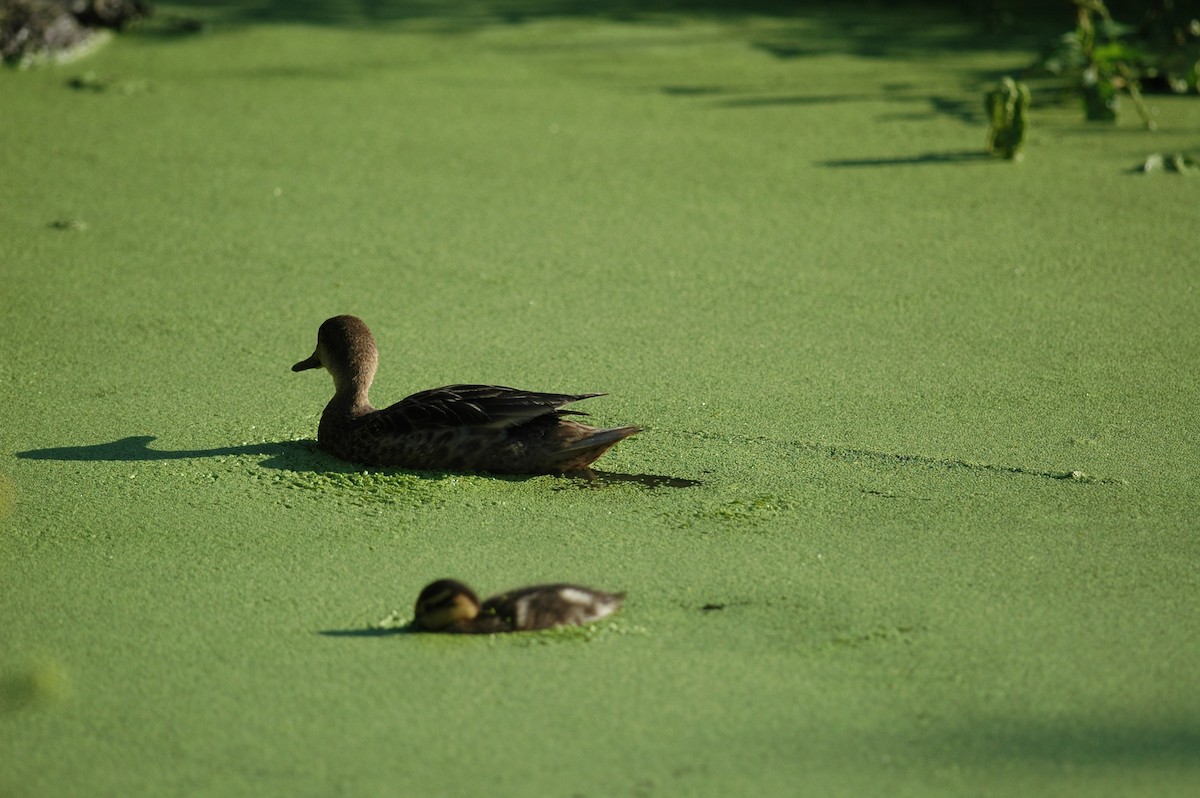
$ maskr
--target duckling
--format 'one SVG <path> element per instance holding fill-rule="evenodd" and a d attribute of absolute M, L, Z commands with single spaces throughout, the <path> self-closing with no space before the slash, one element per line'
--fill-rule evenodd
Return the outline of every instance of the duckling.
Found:
<path fill-rule="evenodd" d="M 563 405 L 605 394 L 597 393 L 572 394 L 540 393 L 493 385 L 452 385 L 419 392 L 383 409 L 374 408 L 367 397 L 379 362 L 375 341 L 366 323 L 353 315 L 341 315 L 326 320 L 319 328 L 314 355 L 292 366 L 293 372 L 324 367 L 333 377 L 335 393 L 322 414 L 318 429 L 318 446 L 338 458 L 371 466 L 392 466 L 412 469 L 534 474 L 582 471 L 616 443 L 642 430 L 635 426 L 601 429 L 565 418 L 586 413 L 562 409 Z"/>
<path fill-rule="evenodd" d="M 490 597 L 481 604 L 475 592 L 464 583 L 451 579 L 440 579 L 426 586 L 419 595 L 415 605 L 413 627 L 426 631 L 484 634 L 545 629 L 568 625 L 580 625 L 609 616 L 619 608 L 625 593 L 608 593 L 573 584 L 548 584 L 515 589 Z"/>

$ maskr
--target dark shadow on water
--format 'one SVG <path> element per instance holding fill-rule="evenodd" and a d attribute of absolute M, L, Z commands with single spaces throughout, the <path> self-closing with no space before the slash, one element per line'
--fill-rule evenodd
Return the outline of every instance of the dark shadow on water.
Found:
<path fill-rule="evenodd" d="M 982 108 L 982 104 L 973 97 L 969 100 L 961 98 L 933 95 L 927 99 L 933 111 L 942 116 L 957 119 L 966 124 L 986 123 Z"/>
<path fill-rule="evenodd" d="M 1019 763 L 1026 766 L 1038 763 L 1048 763 L 1079 768 L 1101 768 L 1141 766 L 1177 768 L 1200 772 L 1200 724 L 1193 718 L 1116 718 L 1053 720 L 1040 723 L 1022 718 L 997 718 L 979 719 L 968 727 L 944 729 L 917 740 L 940 752 L 954 751 L 956 761 L 986 765 L 998 762 Z"/>
<path fill-rule="evenodd" d="M 575 472 L 564 474 L 571 482 L 554 489 L 561 490 L 574 488 L 583 489 L 597 489 L 613 484 L 635 484 L 649 489 L 666 488 L 680 489 L 703 485 L 702 481 L 684 478 L 649 474 L 629 474 L 589 470 L 582 472 Z"/>
<path fill-rule="evenodd" d="M 833 104 L 868 101 L 878 99 L 878 95 L 861 93 L 859 94 L 822 94 L 756 97 L 737 98 L 720 101 L 715 103 L 718 107 L 731 108 L 743 108 L 785 106 L 804 106 Z"/>
<path fill-rule="evenodd" d="M 401 635 L 418 634 L 417 629 L 407 626 L 392 628 L 370 627 L 351 629 L 343 629 L 321 630 L 317 634 L 328 637 L 353 637 L 357 638 L 370 637 L 387 637 Z"/>
<path fill-rule="evenodd" d="M 366 467 L 337 459 L 321 451 L 312 440 L 270 442 L 204 449 L 167 450 L 150 448 L 155 436 L 127 436 L 114 442 L 80 446 L 54 447 L 17 452 L 15 456 L 21 459 L 40 460 L 102 462 L 141 462 L 165 460 L 180 460 L 227 456 L 266 455 L 267 459 L 259 463 L 260 467 L 298 472 L 323 473 L 361 473 Z M 599 489 L 611 484 L 632 483 L 650 489 L 691 487 L 702 484 L 698 481 L 663 475 L 589 471 L 561 475 L 563 485 L 554 489 L 579 488 Z M 371 471 L 405 473 L 432 480 L 440 480 L 462 475 L 456 472 L 424 471 L 394 468 L 370 468 Z M 515 482 L 524 481 L 545 475 L 522 475 L 477 473 L 473 475 Z"/>
<path fill-rule="evenodd" d="M 699 97 L 726 93 L 730 90 L 722 86 L 705 85 L 696 85 L 692 86 L 684 85 L 669 85 L 660 87 L 659 91 L 664 94 L 669 96 L 690 97 Z"/>
<path fill-rule="evenodd" d="M 663 27 L 694 20 L 739 21 L 771 19 L 784 23 L 764 34 L 753 25 L 746 26 L 747 44 L 777 59 L 790 61 L 837 52 L 866 57 L 911 57 L 922 52 L 1012 49 L 1026 53 L 1046 42 L 1046 29 L 1056 34 L 1073 21 L 1067 10 L 1038 14 L 1025 10 L 1001 24 L 980 9 L 959 0 L 903 0 L 885 4 L 805 3 L 776 0 L 471 0 L 377 0 L 367 3 L 346 3 L 339 0 L 245 0 L 217 3 L 206 0 L 182 0 L 171 4 L 171 32 L 176 35 L 219 26 L 272 23 L 356 27 L 419 25 L 421 29 L 445 33 L 471 32 L 490 27 L 523 25 L 545 21 L 596 20 Z"/>
<path fill-rule="evenodd" d="M 241 0 L 218 3 L 202 0 L 180 0 L 160 22 L 151 22 L 131 35 L 172 35 L 272 24 L 334 27 L 351 30 L 384 30 L 450 36 L 543 23 L 592 22 L 615 25 L 601 37 L 580 38 L 577 31 L 510 39 L 499 46 L 506 52 L 534 54 L 584 46 L 589 53 L 664 47 L 696 48 L 697 58 L 705 58 L 705 45 L 733 41 L 766 57 L 793 64 L 837 54 L 863 59 L 918 60 L 950 53 L 1012 52 L 1019 65 L 1074 23 L 1066 4 L 1052 12 L 1033 13 L 1034 2 L 1002 24 L 983 10 L 986 3 L 965 3 L 961 0 L 903 0 L 868 5 L 830 2 L 807 3 L 764 0 L 459 0 L 377 0 L 367 3 L 347 3 L 336 0 Z M 367 65 L 350 58 L 327 59 L 314 56 L 298 63 L 272 58 L 246 76 L 282 80 L 336 80 L 356 78 Z M 982 88 L 998 79 L 996 67 L 964 64 L 951 67 L 970 101 L 924 96 L 934 113 L 977 122 Z M 774 106 L 820 106 L 869 98 L 823 90 L 819 82 L 806 81 L 803 96 L 750 97 L 714 103 L 715 107 L 751 109 Z M 708 84 L 692 87 L 675 85 L 658 89 L 666 95 L 693 99 L 730 90 Z M 696 22 L 726 26 L 722 33 L 699 31 L 689 26 Z M 369 68 L 400 68 L 386 58 Z M 662 33 L 651 40 L 645 34 L 646 28 Z M 910 92 L 924 92 L 926 87 L 912 86 Z"/>
<path fill-rule="evenodd" d="M 810 15 L 835 16 L 841 25 L 873 30 L 873 17 L 857 7 L 850 9 L 836 2 L 816 3 L 787 2 L 783 0 L 474 0 L 468 3 L 449 0 L 375 0 L 365 3 L 346 3 L 342 0 L 235 0 L 219 3 L 207 0 L 179 0 L 170 4 L 172 10 L 191 9 L 246 20 L 319 24 L 345 24 L 369 21 L 381 22 L 449 18 L 460 18 L 516 24 L 547 18 L 587 17 L 634 21 L 674 14 L 707 17 L 802 17 Z M 954 18 L 971 18 L 961 12 L 961 0 L 903 0 L 892 4 L 911 14 L 914 9 L 950 14 Z M 927 18 L 913 20 L 908 26 L 918 31 Z M 795 55 L 782 49 L 782 57 Z M 877 7 L 876 12 L 887 10 Z"/>
<path fill-rule="evenodd" d="M 155 440 L 155 436 L 143 435 L 123 438 L 109 443 L 80 446 L 55 447 L 18 452 L 15 456 L 21 459 L 94 462 L 111 461 L 141 462 L 163 460 L 179 460 L 226 456 L 255 455 L 266 455 L 270 458 L 260 463 L 263 467 L 299 471 L 334 471 L 338 462 L 317 451 L 313 441 L 284 441 L 202 449 L 167 450 L 150 448 L 149 444 Z"/>
<path fill-rule="evenodd" d="M 953 119 L 968 125 L 978 125 L 984 122 L 981 103 L 976 102 L 975 91 L 970 90 L 970 99 L 925 94 L 917 85 L 899 83 L 881 83 L 877 90 L 850 92 L 816 92 L 797 94 L 781 94 L 755 95 L 749 90 L 732 85 L 723 87 L 706 84 L 691 86 L 676 84 L 658 87 L 657 91 L 669 97 L 684 99 L 707 100 L 707 107 L 722 109 L 745 110 L 780 108 L 794 108 L 801 109 L 853 103 L 886 103 L 905 107 L 905 111 L 876 116 L 874 121 L 916 121 L 940 118 Z"/>
<path fill-rule="evenodd" d="M 646 22 L 662 24 L 664 17 L 687 16 L 743 18 L 750 15 L 791 16 L 796 12 L 789 4 L 770 0 L 560 0 L 479 0 L 475 2 L 454 2 L 450 0 L 377 0 L 367 3 L 346 3 L 341 0 L 260 0 L 256 2 L 227 2 L 215 4 L 207 0 L 182 0 L 172 4 L 172 10 L 193 26 L 211 23 L 223 25 L 274 23 L 359 27 L 371 25 L 415 23 L 432 24 L 442 32 L 464 32 L 497 25 L 513 26 L 548 20 L 595 18 L 631 23 Z"/>
<path fill-rule="evenodd" d="M 151 449 L 148 444 L 157 438 L 148 436 L 131 436 L 108 443 L 80 446 L 55 447 L 17 452 L 16 456 L 22 459 L 76 461 L 140 461 L 186 459 L 227 455 L 260 454 L 278 455 L 300 443 L 265 443 L 207 449 L 173 450 Z"/>
<path fill-rule="evenodd" d="M 990 163 L 1002 161 L 981 150 L 970 150 L 935 153 L 924 153 L 919 155 L 883 158 L 841 159 L 816 162 L 820 166 L 835 168 L 846 168 L 927 165 L 957 163 Z"/>

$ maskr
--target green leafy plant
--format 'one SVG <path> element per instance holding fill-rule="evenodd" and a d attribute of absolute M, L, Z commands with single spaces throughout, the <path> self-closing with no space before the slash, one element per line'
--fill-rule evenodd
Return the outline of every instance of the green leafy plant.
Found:
<path fill-rule="evenodd" d="M 1020 160 L 1028 125 L 1028 112 L 1031 102 L 1030 91 L 1026 85 L 1005 76 L 997 86 L 985 94 L 984 105 L 989 121 L 986 149 L 991 154 L 1011 160 Z"/>
<path fill-rule="evenodd" d="M 1062 36 L 1054 49 L 1037 63 L 1040 68 L 1051 75 L 1064 79 L 1067 91 L 1076 92 L 1081 96 L 1086 119 L 1090 121 L 1115 122 L 1119 108 L 1121 91 L 1128 94 L 1147 129 L 1154 129 L 1155 124 L 1143 99 L 1139 79 L 1142 66 L 1151 60 L 1147 52 L 1139 47 L 1134 37 L 1135 30 L 1114 20 L 1102 0 L 1074 0 L 1077 23 L 1075 29 Z"/>

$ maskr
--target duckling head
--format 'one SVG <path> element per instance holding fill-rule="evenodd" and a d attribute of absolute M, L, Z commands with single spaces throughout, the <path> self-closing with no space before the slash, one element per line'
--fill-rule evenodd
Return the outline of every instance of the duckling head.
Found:
<path fill-rule="evenodd" d="M 317 368 L 325 368 L 332 375 L 335 385 L 335 393 L 339 395 L 348 394 L 366 400 L 366 393 L 372 383 L 378 364 L 377 348 L 372 334 L 366 324 L 359 318 L 351 315 L 341 315 L 327 319 L 319 328 L 316 347 L 312 356 L 291 366 L 294 372 Z"/>
<path fill-rule="evenodd" d="M 472 589 L 463 583 L 453 579 L 440 579 L 426 586 L 419 595 L 415 604 L 413 625 L 421 629 L 432 631 L 444 630 L 453 626 L 468 623 L 478 616 L 480 609 L 479 599 Z"/>

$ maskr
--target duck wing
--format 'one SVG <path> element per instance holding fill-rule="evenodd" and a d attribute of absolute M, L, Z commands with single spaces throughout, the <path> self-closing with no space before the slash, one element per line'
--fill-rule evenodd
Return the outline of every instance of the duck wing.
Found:
<path fill-rule="evenodd" d="M 374 414 L 373 424 L 379 432 L 402 434 L 423 430 L 456 427 L 475 427 L 501 429 L 515 427 L 543 415 L 587 415 L 580 412 L 561 409 L 563 405 L 605 394 L 600 393 L 566 394 L 533 392 L 495 385 L 452 385 L 416 393 Z"/>

